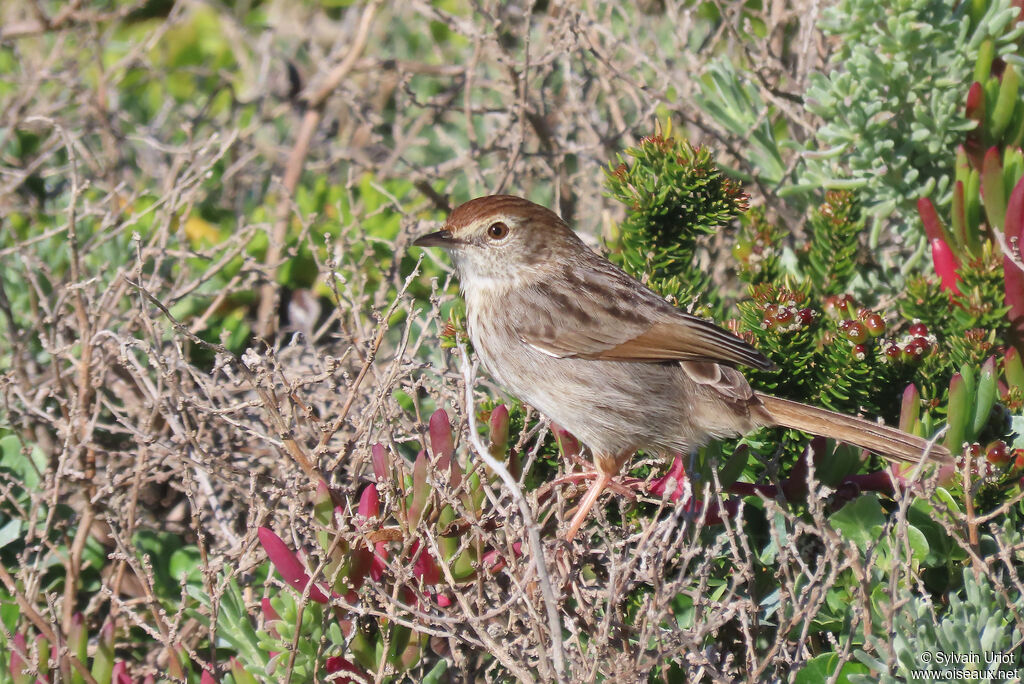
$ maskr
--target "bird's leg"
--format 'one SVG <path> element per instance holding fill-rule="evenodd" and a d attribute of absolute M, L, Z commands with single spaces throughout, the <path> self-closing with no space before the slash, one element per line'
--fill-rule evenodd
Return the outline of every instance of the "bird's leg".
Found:
<path fill-rule="evenodd" d="M 601 471 L 595 470 L 590 470 L 585 472 L 575 472 L 564 475 L 545 483 L 538 491 L 542 495 L 547 494 L 548 490 L 564 485 L 581 482 L 599 477 Z M 617 494 L 633 499 L 637 497 L 636 489 L 644 482 L 636 478 L 624 478 L 620 480 L 612 479 L 607 483 L 607 488 Z"/>
<path fill-rule="evenodd" d="M 607 456 L 600 454 L 594 454 L 594 462 L 596 466 L 597 476 L 590 486 L 584 497 L 581 501 L 571 521 L 566 534 L 566 541 L 571 541 L 579 530 L 597 500 L 633 452 L 629 451 L 615 456 Z"/>
<path fill-rule="evenodd" d="M 580 503 L 575 514 L 572 519 L 568 530 L 566 534 L 566 541 L 571 541 L 579 530 L 596 501 L 612 479 L 613 475 L 603 471 L 598 471 L 598 475 L 590 486 L 586 494 Z"/>

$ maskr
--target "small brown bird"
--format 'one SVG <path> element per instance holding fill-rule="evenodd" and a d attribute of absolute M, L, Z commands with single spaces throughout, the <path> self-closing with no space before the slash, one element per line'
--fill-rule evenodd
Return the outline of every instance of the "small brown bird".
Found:
<path fill-rule="evenodd" d="M 684 453 L 713 439 L 737 436 L 761 426 L 783 426 L 844 441 L 900 461 L 951 460 L 948 450 L 900 430 L 752 390 L 736 364 L 771 370 L 776 366 L 748 343 L 711 323 L 679 310 L 591 249 L 552 211 L 517 196 L 497 195 L 474 199 L 454 209 L 441 230 L 418 238 L 415 246 L 445 248 L 452 257 L 467 306 L 467 326 L 470 339 L 488 371 L 506 389 L 572 433 L 591 449 L 598 474 L 570 523 L 566 536 L 571 541 L 607 484 L 637 449 L 663 454 Z"/>

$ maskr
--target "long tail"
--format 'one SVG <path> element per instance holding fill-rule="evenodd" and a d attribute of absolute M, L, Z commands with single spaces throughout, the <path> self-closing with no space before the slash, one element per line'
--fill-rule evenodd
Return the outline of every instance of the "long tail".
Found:
<path fill-rule="evenodd" d="M 931 444 L 926 440 L 891 427 L 790 400 L 756 392 L 756 396 L 775 424 L 781 426 L 839 440 L 871 451 L 888 458 L 910 463 L 918 463 L 924 458 L 937 463 L 949 463 L 953 460 L 949 451 L 941 445 Z"/>

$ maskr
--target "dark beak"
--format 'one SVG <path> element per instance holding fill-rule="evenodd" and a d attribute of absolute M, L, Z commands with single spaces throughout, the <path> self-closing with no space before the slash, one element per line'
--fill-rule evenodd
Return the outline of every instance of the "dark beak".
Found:
<path fill-rule="evenodd" d="M 451 231 L 447 230 L 442 230 L 424 235 L 416 239 L 412 244 L 419 247 L 441 247 L 450 248 L 456 246 L 457 242 L 454 238 Z"/>

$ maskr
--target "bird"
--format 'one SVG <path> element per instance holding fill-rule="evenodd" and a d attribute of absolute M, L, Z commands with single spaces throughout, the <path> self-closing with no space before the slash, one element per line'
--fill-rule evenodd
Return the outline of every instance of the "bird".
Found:
<path fill-rule="evenodd" d="M 466 306 L 467 335 L 484 366 L 498 384 L 578 438 L 590 450 L 597 473 L 569 523 L 565 538 L 572 541 L 605 488 L 638 450 L 665 455 L 688 452 L 714 439 L 735 437 L 764 426 L 779 426 L 841 440 L 899 462 L 950 462 L 949 451 L 922 438 L 885 425 L 753 390 L 737 365 L 772 371 L 777 365 L 749 343 L 709 321 L 681 310 L 589 248 L 557 213 L 515 195 L 491 195 L 470 200 L 453 209 L 440 230 L 420 236 L 412 245 L 443 248 L 451 257 Z"/>

